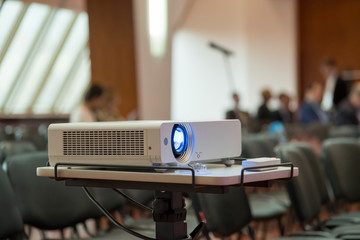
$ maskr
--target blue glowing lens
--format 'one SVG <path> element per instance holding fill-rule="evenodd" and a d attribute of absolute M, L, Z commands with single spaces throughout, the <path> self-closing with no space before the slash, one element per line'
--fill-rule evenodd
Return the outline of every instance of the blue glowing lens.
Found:
<path fill-rule="evenodd" d="M 185 139 L 184 132 L 181 128 L 177 128 L 174 133 L 173 139 L 174 147 L 177 152 L 181 152 L 183 149 L 185 145 Z"/>
<path fill-rule="evenodd" d="M 173 149 L 175 154 L 178 155 L 182 154 L 186 149 L 187 139 L 187 135 L 185 129 L 181 126 L 177 125 L 179 126 L 176 126 L 173 132 L 172 141 Z"/>

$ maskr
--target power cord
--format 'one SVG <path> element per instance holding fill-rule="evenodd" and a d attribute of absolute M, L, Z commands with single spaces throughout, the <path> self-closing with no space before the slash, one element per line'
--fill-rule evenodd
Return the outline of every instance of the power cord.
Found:
<path fill-rule="evenodd" d="M 101 203 L 98 202 L 95 198 L 89 191 L 87 188 L 88 187 L 82 187 L 86 194 L 89 198 L 101 211 L 114 225 L 120 228 L 126 232 L 139 238 L 146 240 L 157 240 L 154 238 L 148 237 L 132 230 L 119 223 L 111 214 L 108 210 L 103 207 Z M 123 194 L 122 192 L 121 195 Z"/>
<path fill-rule="evenodd" d="M 122 192 L 115 188 L 112 188 L 113 190 L 114 191 L 121 195 L 122 196 L 138 206 L 148 211 L 152 211 L 153 209 L 138 202 L 134 199 L 130 197 Z"/>

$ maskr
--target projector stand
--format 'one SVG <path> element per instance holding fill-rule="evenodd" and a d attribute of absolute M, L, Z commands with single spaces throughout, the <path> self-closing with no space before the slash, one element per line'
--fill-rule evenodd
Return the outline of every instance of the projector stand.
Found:
<path fill-rule="evenodd" d="M 190 235 L 187 234 L 186 213 L 185 205 L 182 192 L 209 193 L 214 193 L 223 194 L 229 191 L 229 186 L 213 185 L 208 186 L 195 184 L 195 169 L 188 167 L 170 167 L 158 166 L 154 167 L 136 166 L 126 166 L 89 164 L 57 163 L 54 168 L 54 172 L 53 177 L 58 181 L 65 180 L 65 186 L 78 186 L 110 188 L 132 189 L 155 190 L 155 198 L 153 208 L 153 218 L 156 228 L 156 239 L 163 240 L 196 240 L 206 224 L 202 222 L 194 229 Z M 58 166 L 77 167 L 97 167 L 102 169 L 103 171 L 111 169 L 119 171 L 133 171 L 136 169 L 142 171 L 146 170 L 156 172 L 155 169 L 170 170 L 178 170 L 191 171 L 190 175 L 183 177 L 191 179 L 191 184 L 164 183 L 162 182 L 146 182 L 98 179 L 72 178 L 58 178 Z M 241 186 L 266 187 L 270 185 L 270 180 L 266 180 L 244 183 L 245 171 L 264 168 L 264 166 L 259 167 L 243 168 L 239 174 L 240 178 L 240 182 L 234 186 Z M 294 175 L 294 166 L 290 163 L 283 163 L 266 167 L 285 166 L 290 167 L 290 177 L 283 179 L 291 179 Z"/>
<path fill-rule="evenodd" d="M 180 192 L 156 191 L 153 212 L 153 218 L 156 224 L 156 239 L 166 240 L 175 239 L 196 239 L 200 233 L 203 227 L 204 223 L 200 223 L 190 235 L 190 236 L 187 235 L 186 212 L 185 205 L 182 193 Z"/>
<path fill-rule="evenodd" d="M 197 239 L 206 223 L 201 222 L 192 232 L 189 236 L 187 233 L 186 214 L 185 204 L 182 192 L 194 191 L 199 192 L 203 192 L 222 193 L 227 192 L 227 187 L 219 187 L 209 186 L 195 187 L 195 170 L 189 167 L 170 167 L 158 166 L 154 167 L 134 166 L 115 166 L 91 164 L 69 164 L 57 163 L 54 168 L 54 176 L 55 180 L 61 180 L 58 176 L 58 167 L 62 165 L 67 166 L 77 166 L 98 167 L 119 169 L 126 170 L 153 170 L 157 169 L 168 170 L 183 170 L 191 172 L 191 184 L 177 184 L 159 183 L 137 182 L 118 181 L 106 180 L 82 179 L 65 179 L 66 186 L 108 187 L 106 188 L 140 189 L 155 190 L 155 198 L 153 206 L 153 218 L 155 225 L 156 239 L 163 240 L 193 240 Z"/>

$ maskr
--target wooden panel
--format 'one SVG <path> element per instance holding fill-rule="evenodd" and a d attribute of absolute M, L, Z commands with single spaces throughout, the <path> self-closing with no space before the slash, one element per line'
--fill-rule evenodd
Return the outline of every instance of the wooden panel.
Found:
<path fill-rule="evenodd" d="M 101 0 L 87 0 L 87 6 L 89 17 L 89 35 L 92 78 L 92 82 L 101 84 L 112 88 L 121 99 L 121 103 L 119 107 L 121 114 L 125 116 L 132 110 L 137 108 L 136 74 L 135 69 L 135 52 L 133 14 L 132 0 Z"/>
<path fill-rule="evenodd" d="M 298 0 L 298 24 L 299 64 L 298 68 L 299 74 L 299 95 L 302 100 L 304 85 L 309 81 L 319 80 L 323 81 L 319 71 L 319 65 L 324 58 L 333 57 L 337 62 L 340 70 L 351 69 L 360 69 L 360 30 L 359 26 L 360 20 L 360 1 L 356 0 Z"/>

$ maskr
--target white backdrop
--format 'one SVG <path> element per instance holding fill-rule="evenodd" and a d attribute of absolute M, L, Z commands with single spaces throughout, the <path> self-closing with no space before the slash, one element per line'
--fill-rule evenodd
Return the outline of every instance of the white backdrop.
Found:
<path fill-rule="evenodd" d="M 254 112 L 260 103 L 259 93 L 263 87 L 271 87 L 275 94 L 285 90 L 295 98 L 296 87 L 296 0 L 172 0 L 168 1 L 169 9 L 169 32 L 166 55 L 161 59 L 155 59 L 150 54 L 147 33 L 146 5 L 148 1 L 140 0 L 134 0 L 134 15 L 136 46 L 137 78 L 139 114 L 142 119 L 215 119 L 224 118 L 224 113 L 232 104 L 230 96 L 232 91 L 227 82 L 222 56 L 217 52 L 208 47 L 208 42 L 211 40 L 234 50 L 236 55 L 230 59 L 236 84 L 236 89 L 241 93 L 242 105 L 244 109 Z"/>
<path fill-rule="evenodd" d="M 295 98 L 296 88 L 296 21 L 295 10 L 296 5 L 294 0 L 254 0 L 250 1 L 242 0 L 229 0 L 225 1 L 213 0 L 197 0 L 185 22 L 174 36 L 172 56 L 171 119 L 219 119 L 224 118 L 225 111 L 232 107 L 231 94 L 236 89 L 241 94 L 241 105 L 244 109 L 254 113 L 261 102 L 260 92 L 264 87 L 268 87 L 276 94 L 285 91 Z M 213 41 L 234 51 L 236 55 L 230 59 L 235 81 L 235 89 L 230 89 L 227 79 L 222 54 L 208 47 L 209 41 Z"/>

